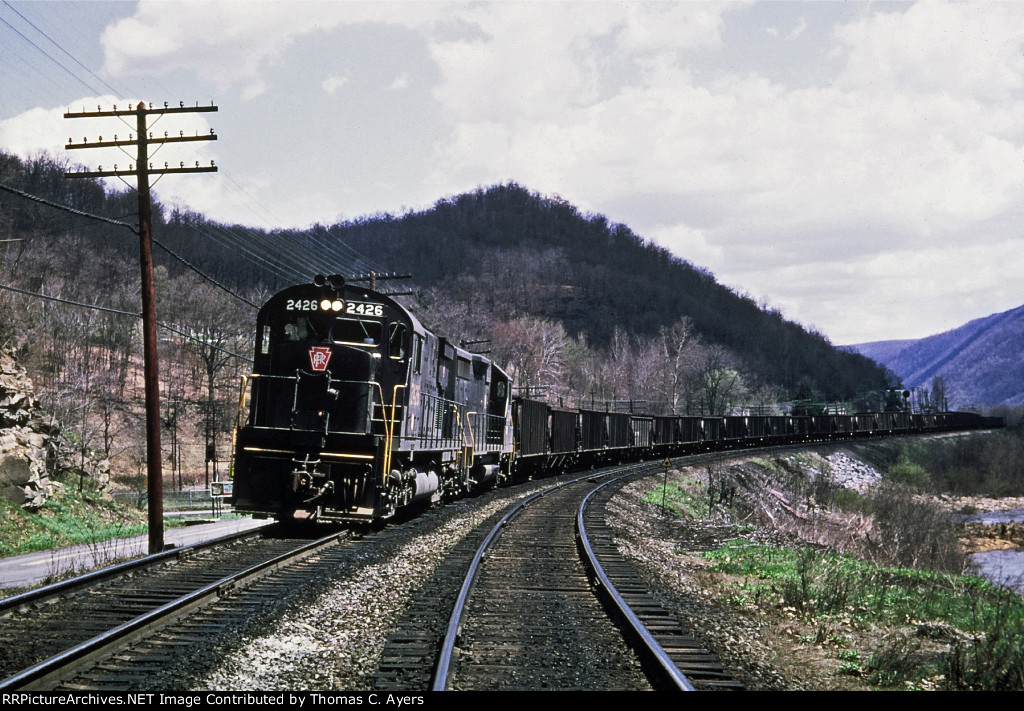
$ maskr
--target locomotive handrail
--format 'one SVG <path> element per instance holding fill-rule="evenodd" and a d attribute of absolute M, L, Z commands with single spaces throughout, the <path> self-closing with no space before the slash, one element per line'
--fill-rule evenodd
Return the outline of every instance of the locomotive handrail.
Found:
<path fill-rule="evenodd" d="M 384 484 L 386 484 L 390 471 L 394 438 L 395 412 L 397 404 L 398 390 L 407 387 L 403 384 L 398 384 L 394 386 L 391 407 L 391 416 L 385 427 L 386 432 L 384 473 Z M 382 412 L 384 406 L 382 397 Z"/>
<path fill-rule="evenodd" d="M 475 435 L 473 431 L 472 423 L 469 416 L 479 414 L 475 411 L 468 411 L 465 413 L 466 423 L 466 430 L 469 434 L 470 446 L 473 452 L 477 451 L 476 450 L 475 439 Z"/>
<path fill-rule="evenodd" d="M 298 375 L 282 375 L 254 373 L 248 376 L 242 376 L 250 380 L 263 379 L 292 380 L 296 380 Z M 374 385 L 377 381 L 367 380 L 356 380 L 336 378 L 330 375 L 330 370 L 327 373 L 331 383 L 359 384 Z M 311 375 L 315 375 L 315 373 L 300 368 L 296 368 L 296 372 L 302 372 Z"/>
<path fill-rule="evenodd" d="M 458 403 L 452 401 L 451 407 L 454 412 L 454 420 L 460 431 L 461 447 L 456 460 L 459 466 L 461 476 L 465 476 L 465 473 L 469 466 L 465 460 L 466 456 L 467 439 L 466 430 L 463 426 Z M 472 444 L 470 450 L 472 452 Z"/>
<path fill-rule="evenodd" d="M 392 400 L 390 404 L 391 408 L 391 414 L 390 418 L 383 418 L 382 421 L 384 425 L 385 435 L 385 448 L 384 459 L 382 469 L 382 485 L 386 485 L 390 474 L 390 466 L 392 455 L 394 436 L 395 413 L 397 408 L 397 390 L 406 388 L 405 384 L 399 384 L 394 386 Z M 376 387 L 380 395 L 381 407 L 382 413 L 386 412 L 387 404 L 384 399 L 383 387 L 377 381 L 368 381 L 368 384 Z"/>
<path fill-rule="evenodd" d="M 480 451 L 485 452 L 493 451 L 502 447 L 504 443 L 490 443 L 488 440 L 489 434 L 492 430 L 493 423 L 498 422 L 504 423 L 505 418 L 501 416 L 483 412 L 472 411 L 467 413 L 467 422 L 473 437 L 473 446 L 475 451 L 477 439 L 481 441 Z M 478 418 L 475 424 L 470 418 L 470 416 Z"/>
<path fill-rule="evenodd" d="M 233 479 L 234 468 L 236 455 L 238 429 L 242 426 L 242 419 L 247 399 L 248 386 L 249 376 L 241 375 L 241 390 L 238 408 L 237 407 L 234 427 L 232 428 L 231 449 L 231 455 L 229 467 L 229 478 Z"/>
<path fill-rule="evenodd" d="M 243 390 L 240 402 L 240 411 L 244 408 L 247 392 L 245 388 L 249 381 L 264 380 L 290 381 L 295 383 L 297 388 L 300 380 L 300 373 L 311 375 L 317 375 L 301 368 L 297 368 L 294 375 L 285 375 L 258 373 L 253 373 L 247 376 L 243 376 Z M 372 380 L 334 378 L 330 371 L 327 371 L 326 376 L 330 385 L 340 384 L 345 385 L 366 386 L 368 390 L 367 395 L 371 410 L 367 415 L 368 419 L 372 420 L 372 396 L 369 391 L 375 386 L 380 388 L 379 384 Z M 254 421 L 250 426 L 254 429 L 277 429 L 275 424 L 259 424 Z M 362 431 L 347 429 L 329 429 L 327 431 L 348 434 L 366 434 Z M 254 391 L 252 395 L 253 407 L 259 408 L 260 397 Z M 383 393 L 381 395 L 381 403 L 384 408 Z"/>

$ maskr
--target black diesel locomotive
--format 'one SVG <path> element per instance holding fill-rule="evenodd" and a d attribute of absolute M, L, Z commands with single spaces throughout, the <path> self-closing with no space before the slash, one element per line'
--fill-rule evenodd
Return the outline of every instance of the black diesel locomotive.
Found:
<path fill-rule="evenodd" d="M 244 415 L 248 399 L 248 419 L 235 431 L 233 500 L 235 509 L 283 518 L 307 518 L 331 521 L 367 521 L 391 517 L 400 508 L 450 497 L 505 480 L 511 472 L 512 445 L 510 383 L 506 373 L 484 357 L 470 353 L 426 330 L 412 314 L 388 296 L 346 282 L 340 277 L 317 277 L 313 284 L 293 286 L 273 296 L 259 311 L 253 373 L 244 385 L 238 414 Z"/>
<path fill-rule="evenodd" d="M 804 416 L 666 416 L 556 408 L 537 401 L 510 397 L 510 378 L 487 358 L 466 351 L 426 330 L 408 310 L 387 296 L 336 277 L 317 277 L 312 284 L 293 286 L 272 297 L 258 313 L 254 371 L 244 382 L 235 436 L 233 502 L 236 510 L 285 520 L 370 521 L 389 518 L 402 508 L 436 502 L 501 483 L 514 476 L 533 476 L 560 469 L 710 451 L 793 443 L 1000 426 L 1000 420 L 967 413 L 913 414 L 898 412 Z"/>

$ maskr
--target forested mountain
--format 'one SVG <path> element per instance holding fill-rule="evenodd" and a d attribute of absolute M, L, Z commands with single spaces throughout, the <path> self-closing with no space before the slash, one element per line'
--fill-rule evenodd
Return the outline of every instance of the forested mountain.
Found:
<path fill-rule="evenodd" d="M 640 238 L 624 225 L 611 223 L 601 215 L 585 215 L 564 201 L 540 196 L 513 183 L 484 189 L 437 202 L 431 209 L 398 217 L 382 216 L 332 226 L 329 231 L 359 251 L 382 258 L 396 270 L 413 273 L 417 286 L 441 288 L 458 300 L 477 302 L 482 308 L 511 316 L 528 314 L 558 321 L 570 335 L 584 334 L 589 344 L 602 349 L 611 344 L 616 328 L 647 338 L 687 316 L 703 340 L 723 346 L 740 358 L 755 381 L 778 384 L 791 396 L 804 380 L 823 398 L 836 399 L 885 386 L 885 372 L 867 359 L 835 349 L 824 337 L 786 320 L 775 310 L 763 310 L 752 301 L 717 283 L 713 275 Z"/>
<path fill-rule="evenodd" d="M 950 406 L 954 408 L 1001 405 L 1014 406 L 1024 405 L 1024 327 L 1024 305 L 1011 310 L 972 321 L 956 329 L 918 340 L 878 342 L 855 345 L 849 347 L 885 365 L 901 378 L 906 387 L 931 386 L 937 377 L 944 385 Z"/>
<path fill-rule="evenodd" d="M 827 340 L 723 287 L 710 274 L 599 215 L 582 214 L 570 204 L 508 183 L 441 200 L 431 208 L 398 216 L 385 214 L 303 230 L 264 230 L 213 222 L 200 215 L 154 205 L 162 417 L 166 468 L 180 486 L 211 475 L 227 458 L 240 378 L 250 368 L 256 305 L 279 288 L 326 272 L 347 275 L 372 269 L 412 274 L 412 282 L 382 282 L 383 290 L 411 292 L 402 298 L 425 324 L 452 339 L 474 341 L 513 374 L 516 392 L 567 406 L 639 408 L 652 413 L 721 414 L 755 407 L 777 412 L 778 402 L 794 398 L 853 402 L 853 395 L 887 386 L 886 370 L 862 355 L 835 350 Z M 111 460 L 119 477 L 141 476 L 145 460 L 141 392 L 137 202 L 131 191 L 110 191 L 94 180 L 64 178 L 65 166 L 44 156 L 27 161 L 0 152 L 0 347 L 18 358 L 36 383 L 39 402 L 69 434 L 56 442 L 82 463 L 97 457 Z"/>
<path fill-rule="evenodd" d="M 459 336 L 491 335 L 489 327 L 472 334 L 472 320 L 494 323 L 528 316 L 559 324 L 570 337 L 592 349 L 608 353 L 625 339 L 648 340 L 684 319 L 702 343 L 724 348 L 750 388 L 772 384 L 782 399 L 794 396 L 798 388 L 821 399 L 841 399 L 886 386 L 886 372 L 864 356 L 835 349 L 826 339 L 724 287 L 708 272 L 639 237 L 624 225 L 611 223 L 604 216 L 583 214 L 567 202 L 535 194 L 516 184 L 505 184 L 438 201 L 432 208 L 399 216 L 385 214 L 304 230 L 266 231 L 213 223 L 196 214 L 156 209 L 155 237 L 177 254 L 229 286 L 269 294 L 289 280 L 263 266 L 275 258 L 247 258 L 235 244 L 257 252 L 272 241 L 312 254 L 339 242 L 390 270 L 409 273 L 425 316 L 437 309 L 439 320 L 450 320 L 453 309 L 462 312 Z M 78 256 L 69 263 L 42 265 L 29 258 L 25 265 L 41 274 L 19 273 L 4 277 L 39 288 L 42 274 L 78 294 L 64 272 L 77 272 L 97 263 L 118 262 L 116 273 L 132 273 L 134 237 L 108 225 L 86 221 L 8 196 L 0 197 L 0 228 L 8 233 L 59 234 L 64 244 L 73 233 Z M 135 211 L 131 193 L 105 193 L 97 182 L 63 179 L 63 167 L 41 158 L 28 163 L 0 153 L 0 180 L 15 187 L 89 212 L 120 218 Z M 132 292 L 130 277 L 113 284 L 88 287 L 98 303 L 106 303 L 105 288 L 120 292 L 119 304 Z M 157 252 L 173 278 L 188 269 Z M 116 240 L 84 238 L 103 233 L 116 234 Z"/>

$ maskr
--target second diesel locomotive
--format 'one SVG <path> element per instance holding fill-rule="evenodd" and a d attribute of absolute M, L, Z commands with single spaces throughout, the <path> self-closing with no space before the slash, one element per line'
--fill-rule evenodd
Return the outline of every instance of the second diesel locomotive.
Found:
<path fill-rule="evenodd" d="M 290 287 L 270 298 L 258 313 L 254 370 L 244 383 L 234 447 L 233 502 L 236 510 L 286 520 L 302 519 L 355 522 L 387 519 L 405 507 L 439 501 L 495 485 L 515 476 L 531 476 L 567 468 L 681 455 L 703 451 L 1001 426 L 1001 420 L 968 413 L 914 414 L 899 412 L 790 416 L 672 416 L 555 408 L 543 402 L 510 397 L 510 377 L 486 357 L 469 352 L 430 332 L 404 307 L 386 295 L 345 282 L 341 277 L 317 277 L 313 283 Z"/>
<path fill-rule="evenodd" d="M 471 353 L 426 330 L 409 311 L 389 297 L 332 275 L 285 289 L 268 300 L 259 311 L 253 373 L 244 384 L 240 415 L 248 409 L 246 422 L 235 429 L 233 502 L 236 510 L 285 518 L 305 518 L 332 521 L 368 521 L 388 518 L 403 507 L 438 500 L 499 482 L 510 474 L 512 445 L 509 375 L 485 357 Z"/>

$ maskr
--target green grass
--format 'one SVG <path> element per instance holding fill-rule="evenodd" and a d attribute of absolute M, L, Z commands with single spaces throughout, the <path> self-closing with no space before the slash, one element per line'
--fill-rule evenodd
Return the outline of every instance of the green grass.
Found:
<path fill-rule="evenodd" d="M 704 485 L 689 477 L 684 477 L 681 482 L 670 482 L 666 485 L 662 484 L 658 485 L 644 496 L 644 501 L 666 509 L 675 515 L 699 519 L 708 516 L 708 504 Z"/>
<path fill-rule="evenodd" d="M 887 469 L 887 477 L 892 481 L 920 489 L 924 488 L 931 482 L 931 477 L 927 470 L 904 453 L 898 460 Z"/>
<path fill-rule="evenodd" d="M 787 473 L 786 468 L 782 465 L 778 459 L 762 459 L 752 459 L 752 463 L 762 468 L 771 473 L 778 475 L 783 475 Z"/>
<path fill-rule="evenodd" d="M 29 512 L 5 499 L 0 499 L 0 556 L 4 557 L 78 544 L 97 543 L 113 539 L 145 534 L 148 530 L 145 511 L 120 504 L 105 496 L 87 481 L 83 482 L 83 491 L 78 491 L 79 481 L 75 478 L 54 489 L 54 495 L 36 512 Z M 177 521 L 165 521 L 165 527 L 181 525 Z"/>
<path fill-rule="evenodd" d="M 948 688 L 1024 689 L 1024 600 L 975 577 L 872 564 L 852 557 L 808 549 L 765 546 L 735 540 L 717 550 L 702 554 L 713 563 L 711 570 L 738 578 L 730 584 L 725 598 L 734 604 L 754 603 L 764 609 L 790 609 L 809 623 L 819 624 L 824 621 L 907 630 L 908 634 L 896 637 L 886 648 L 878 650 L 845 649 L 839 656 L 842 674 L 864 674 L 875 686 L 903 689 L 915 679 L 942 675 Z M 922 644 L 912 637 L 931 622 L 961 631 L 946 654 L 919 654 Z"/>

